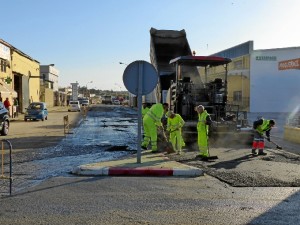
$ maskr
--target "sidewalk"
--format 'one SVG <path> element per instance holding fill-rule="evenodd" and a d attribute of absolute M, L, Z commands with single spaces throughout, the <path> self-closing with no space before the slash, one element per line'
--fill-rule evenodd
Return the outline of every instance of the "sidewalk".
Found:
<path fill-rule="evenodd" d="M 186 165 L 173 161 L 168 158 L 162 153 L 153 153 L 149 150 L 142 152 L 141 159 L 141 163 L 137 163 L 137 156 L 135 155 L 121 159 L 109 161 L 100 162 L 91 164 L 82 165 L 74 168 L 72 173 L 77 175 L 94 176 L 175 176 L 194 177 L 198 176 L 203 175 L 203 171 L 198 168 Z"/>

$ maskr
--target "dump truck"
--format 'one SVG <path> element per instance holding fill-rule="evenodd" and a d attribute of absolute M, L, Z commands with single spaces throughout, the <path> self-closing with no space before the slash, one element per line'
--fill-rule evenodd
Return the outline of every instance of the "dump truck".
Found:
<path fill-rule="evenodd" d="M 110 104 L 111 106 L 112 102 L 112 96 L 110 95 L 106 95 L 102 96 L 102 104 Z"/>
<path fill-rule="evenodd" d="M 170 104 L 170 109 L 182 116 L 186 123 L 183 129 L 183 136 L 186 143 L 197 143 L 197 126 L 198 116 L 195 110 L 196 106 L 202 104 L 211 116 L 213 122 L 210 128 L 210 133 L 211 139 L 220 142 L 223 140 L 227 142 L 237 141 L 247 143 L 252 142 L 252 129 L 247 120 L 247 112 L 239 110 L 239 105 L 229 104 L 227 100 L 227 79 L 228 65 L 232 59 L 214 56 L 197 56 L 191 50 L 187 39 L 185 30 L 176 31 L 174 30 L 159 30 L 151 28 L 150 33 L 151 37 L 150 48 L 150 59 L 152 64 L 157 70 L 159 77 L 159 81 L 157 86 L 154 91 L 159 102 L 166 102 Z M 219 77 L 214 76 L 214 79 L 210 80 L 209 74 L 214 68 L 218 68 Z M 204 72 L 203 76 L 200 76 L 200 71 Z"/>

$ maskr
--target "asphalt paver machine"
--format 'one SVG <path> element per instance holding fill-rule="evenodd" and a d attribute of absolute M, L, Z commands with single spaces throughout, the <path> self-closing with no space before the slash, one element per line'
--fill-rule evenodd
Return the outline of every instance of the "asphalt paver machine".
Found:
<path fill-rule="evenodd" d="M 199 105 L 203 105 L 211 117 L 213 122 L 210 128 L 210 135 L 213 140 L 229 144 L 237 141 L 247 143 L 251 142 L 252 138 L 252 129 L 248 124 L 247 115 L 247 111 L 240 111 L 239 105 L 229 104 L 227 99 L 228 95 L 227 85 L 228 65 L 232 59 L 213 56 L 190 56 L 180 56 L 170 60 L 170 64 L 175 67 L 175 72 L 173 77 L 169 77 L 170 86 L 166 99 L 169 104 L 171 109 L 176 113 L 180 114 L 186 122 L 184 129 L 184 139 L 188 142 L 195 142 L 197 137 L 197 129 L 196 131 L 198 116 L 195 107 Z M 200 71 L 204 71 L 204 81 L 199 81 Z M 215 79 L 208 81 L 208 75 L 213 71 Z M 220 76 L 216 76 L 216 70 Z M 197 79 L 192 80 L 193 77 L 197 77 Z"/>

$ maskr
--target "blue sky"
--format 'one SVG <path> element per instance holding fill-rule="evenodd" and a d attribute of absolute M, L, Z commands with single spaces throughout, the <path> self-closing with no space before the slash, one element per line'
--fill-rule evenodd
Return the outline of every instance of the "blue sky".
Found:
<path fill-rule="evenodd" d="M 0 16 L 2 21 L 1 25 L 0 38 L 11 44 L 38 61 L 43 65 L 54 63 L 56 68 L 60 71 L 59 86 L 68 86 L 77 80 L 80 86 L 85 86 L 88 82 L 88 88 L 125 90 L 122 79 L 125 65 L 120 65 L 119 62 L 130 63 L 136 60 L 144 60 L 149 62 L 150 42 L 150 28 L 177 30 L 185 29 L 191 49 L 196 51 L 197 55 L 208 55 L 234 46 L 250 40 L 254 40 L 254 49 L 263 49 L 300 46 L 300 33 L 299 29 L 300 13 L 300 1 L 294 0 L 198 0 L 77 0 L 0 0 L 1 12 Z"/>

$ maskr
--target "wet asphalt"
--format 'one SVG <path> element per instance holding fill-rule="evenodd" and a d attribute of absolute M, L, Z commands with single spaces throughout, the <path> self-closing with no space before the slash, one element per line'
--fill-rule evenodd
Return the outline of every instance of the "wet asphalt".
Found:
<path fill-rule="evenodd" d="M 55 146 L 41 149 L 30 149 L 22 151 L 16 160 L 14 166 L 14 191 L 11 197 L 4 194 L 0 200 L 0 223 L 7 224 L 279 224 L 299 224 L 299 190 L 297 181 L 294 185 L 290 182 L 297 180 L 299 165 L 299 155 L 283 151 L 279 151 L 269 146 L 267 150 L 268 154 L 265 158 L 261 157 L 249 157 L 249 146 L 211 146 L 211 153 L 219 156 L 219 160 L 208 162 L 197 161 L 194 156 L 197 152 L 187 148 L 182 156 L 168 155 L 170 159 L 205 169 L 205 175 L 197 178 L 120 177 L 77 177 L 69 174 L 71 167 L 87 163 L 113 159 L 135 152 L 136 132 L 136 110 L 128 108 L 109 107 L 105 108 L 100 107 L 89 111 L 88 116 L 74 131 Z M 298 146 L 279 139 L 277 140 L 287 150 L 292 149 L 297 152 Z"/>
<path fill-rule="evenodd" d="M 137 145 L 137 113 L 135 109 L 129 107 L 100 105 L 91 107 L 86 117 L 81 118 L 77 126 L 64 138 L 53 146 L 44 148 L 34 149 L 30 149 L 14 154 L 13 159 L 13 192 L 19 191 L 37 184 L 52 177 L 61 176 L 71 176 L 70 173 L 74 167 L 86 164 L 116 159 L 136 153 Z M 202 169 L 205 173 L 218 179 L 232 186 L 239 187 L 300 187 L 300 181 L 297 177 L 288 179 L 281 179 L 285 177 L 285 173 L 290 175 L 289 170 L 298 171 L 300 167 L 299 145 L 287 142 L 278 136 L 274 138 L 280 145 L 284 146 L 284 150 L 280 151 L 276 150 L 272 145 L 267 143 L 266 151 L 269 155 L 265 157 L 252 157 L 249 153 L 252 146 L 242 145 L 237 143 L 227 146 L 223 142 L 221 145 L 213 142 L 210 145 L 212 154 L 218 155 L 220 159 L 208 162 L 204 162 L 196 158 L 198 151 L 194 144 L 185 147 L 183 155 L 170 154 L 166 156 L 172 160 L 185 164 Z M 1 187 L 4 194 L 7 186 L 7 181 L 3 180 Z M 287 171 L 278 169 L 274 166 L 277 162 L 278 168 L 285 167 Z M 240 165 L 244 165 L 245 169 L 240 169 Z M 266 168 L 260 164 L 270 165 Z M 273 171 L 273 174 L 265 171 Z"/>
<path fill-rule="evenodd" d="M 70 172 L 72 168 L 83 164 L 116 159 L 136 152 L 136 133 L 137 125 L 136 111 L 123 107 L 111 107 L 107 106 L 98 108 L 96 107 L 91 108 L 87 117 L 82 117 L 77 126 L 60 141 L 51 147 L 39 148 L 29 148 L 18 151 L 13 150 L 13 188 L 12 192 L 16 192 L 29 187 L 36 185 L 45 180 L 57 176 L 70 176 Z M 2 180 L 1 190 L 4 195 L 7 191 L 7 180 Z M 8 157 L 6 157 L 5 168 L 7 174 L 8 166 Z M 21 122 L 25 125 L 30 126 L 30 122 Z M 43 123 L 39 121 L 31 123 Z M 14 143 L 14 139 L 10 142 Z"/>

